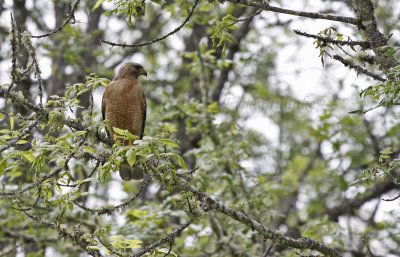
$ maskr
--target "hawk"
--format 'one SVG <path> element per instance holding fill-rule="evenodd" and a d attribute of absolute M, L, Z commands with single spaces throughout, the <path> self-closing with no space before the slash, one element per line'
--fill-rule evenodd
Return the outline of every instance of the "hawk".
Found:
<path fill-rule="evenodd" d="M 107 130 L 107 133 L 114 144 L 117 140 L 117 138 L 111 127 L 127 130 L 141 139 L 143 136 L 146 118 L 146 100 L 143 88 L 138 79 L 140 75 L 148 76 L 145 70 L 140 64 L 133 62 L 128 62 L 121 66 L 113 79 L 105 89 L 102 100 L 102 117 L 109 122 L 111 129 Z M 140 167 L 131 167 L 126 161 L 120 165 L 120 175 L 123 180 L 130 180 L 132 179 L 139 180 L 143 178 L 143 173 Z M 122 145 L 129 145 L 131 142 L 124 141 Z"/>

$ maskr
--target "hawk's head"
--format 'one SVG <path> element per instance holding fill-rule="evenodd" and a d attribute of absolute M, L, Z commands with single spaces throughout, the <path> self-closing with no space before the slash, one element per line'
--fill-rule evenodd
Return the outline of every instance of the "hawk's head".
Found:
<path fill-rule="evenodd" d="M 137 78 L 141 75 L 143 75 L 147 76 L 147 73 L 143 67 L 143 66 L 137 63 L 133 62 L 127 62 L 120 67 L 114 78 L 115 79 L 124 76 L 134 76 L 132 77 Z"/>

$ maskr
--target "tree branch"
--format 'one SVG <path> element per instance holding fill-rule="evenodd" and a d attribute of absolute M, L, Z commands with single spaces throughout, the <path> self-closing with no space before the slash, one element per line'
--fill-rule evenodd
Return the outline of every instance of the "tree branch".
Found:
<path fill-rule="evenodd" d="M 181 232 L 189 226 L 193 221 L 191 218 L 190 220 L 181 225 L 177 228 L 174 229 L 173 232 L 170 233 L 161 239 L 148 246 L 144 248 L 138 252 L 132 255 L 132 257 L 138 257 L 142 256 L 147 253 L 154 250 L 157 247 L 164 244 L 169 242 L 173 242 L 174 238 Z"/>
<path fill-rule="evenodd" d="M 32 38 L 41 38 L 50 36 L 64 29 L 64 27 L 68 25 L 71 21 L 75 19 L 74 14 L 79 4 L 80 0 L 77 0 L 72 4 L 71 9 L 71 10 L 67 16 L 67 17 L 64 22 L 61 26 L 47 33 L 40 35 L 31 35 Z"/>
<path fill-rule="evenodd" d="M 334 55 L 333 58 L 334 59 L 339 61 L 345 66 L 355 70 L 357 74 L 363 74 L 373 78 L 374 79 L 383 82 L 384 82 L 387 80 L 375 74 L 359 66 L 358 66 L 338 55 Z"/>
<path fill-rule="evenodd" d="M 0 154 L 7 149 L 13 146 L 15 146 L 16 143 L 26 135 L 38 124 L 38 120 L 36 120 L 33 122 L 28 126 L 21 131 L 18 135 L 18 136 L 9 141 L 9 142 L 1 147 L 0 148 Z"/>
<path fill-rule="evenodd" d="M 135 48 L 137 47 L 141 47 L 155 43 L 159 41 L 161 41 L 172 35 L 176 33 L 180 30 L 188 23 L 194 12 L 200 0 L 196 0 L 193 6 L 188 15 L 182 24 L 177 27 L 173 30 L 165 35 L 155 39 L 142 43 L 132 44 L 116 43 L 101 39 L 100 40 L 101 42 L 112 46 L 129 47 Z"/>
<path fill-rule="evenodd" d="M 272 6 L 267 3 L 263 1 L 247 0 L 226 0 L 229 2 L 236 4 L 241 4 L 243 5 L 255 7 L 262 10 L 269 11 L 291 15 L 310 18 L 315 19 L 320 19 L 336 21 L 350 24 L 357 25 L 358 24 L 358 20 L 351 17 L 338 16 L 326 14 L 298 11 Z M 219 0 L 221 1 L 219 2 L 225 2 L 223 1 Z"/>
<path fill-rule="evenodd" d="M 136 200 L 139 195 L 143 192 L 147 185 L 150 181 L 150 177 L 146 176 L 145 180 L 142 182 L 138 192 L 130 199 L 127 201 L 121 204 L 115 206 L 96 209 L 91 209 L 80 204 L 75 201 L 74 202 L 76 205 L 85 210 L 96 214 L 101 215 L 105 214 L 110 215 L 116 211 L 120 211 L 124 209 L 129 206 L 132 202 Z"/>
<path fill-rule="evenodd" d="M 64 238 L 68 238 L 71 239 L 74 245 L 78 245 L 79 247 L 90 255 L 97 257 L 101 257 L 102 256 L 98 250 L 87 249 L 87 247 L 91 244 L 83 238 L 83 234 L 79 229 L 75 228 L 73 233 L 67 231 L 67 229 L 63 228 L 59 225 L 48 220 L 42 219 L 29 213 L 29 212 L 22 210 L 21 210 L 25 215 L 34 221 L 37 222 L 46 227 L 54 230 L 57 231 L 60 236 Z"/>
<path fill-rule="evenodd" d="M 306 238 L 295 239 L 285 236 L 278 232 L 272 230 L 268 228 L 262 224 L 250 218 L 244 214 L 228 207 L 225 204 L 221 203 L 207 195 L 203 192 L 197 190 L 188 185 L 178 181 L 177 187 L 187 192 L 191 192 L 198 200 L 201 203 L 203 210 L 207 211 L 214 209 L 234 219 L 258 232 L 262 236 L 266 239 L 270 239 L 274 242 L 282 244 L 291 247 L 299 249 L 307 249 L 319 251 L 327 256 L 336 257 L 340 257 L 340 254 L 334 249 L 326 246 L 312 239 Z"/>
<path fill-rule="evenodd" d="M 371 47 L 369 42 L 363 41 L 354 41 L 350 40 L 350 39 L 346 41 L 341 40 L 335 40 L 316 35 L 310 34 L 297 30 L 293 30 L 295 33 L 301 36 L 302 36 L 319 40 L 323 42 L 332 44 L 336 45 L 347 46 L 360 46 L 364 49 L 367 49 Z"/>
<path fill-rule="evenodd" d="M 369 201 L 377 198 L 382 196 L 383 194 L 395 189 L 399 187 L 392 181 L 385 181 L 384 183 L 380 183 L 369 189 L 363 194 L 358 195 L 352 199 L 344 200 L 338 205 L 332 208 L 330 208 L 327 210 L 330 220 L 337 221 L 339 217 L 346 214 L 351 215 L 354 210 L 360 207 Z"/>
<path fill-rule="evenodd" d="M 359 30 L 360 30 L 370 44 L 373 50 L 376 55 L 378 63 L 382 65 L 384 69 L 388 69 L 395 66 L 396 60 L 391 56 L 386 56 L 385 54 L 386 50 L 384 46 L 387 46 L 388 41 L 378 29 L 374 14 L 374 6 L 370 0 L 351 0 L 352 7 L 356 14 L 360 22 Z"/>

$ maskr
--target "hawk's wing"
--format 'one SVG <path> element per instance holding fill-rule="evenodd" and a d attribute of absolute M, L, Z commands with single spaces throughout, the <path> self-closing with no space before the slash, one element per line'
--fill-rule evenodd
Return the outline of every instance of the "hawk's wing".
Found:
<path fill-rule="evenodd" d="M 103 93 L 102 102 L 102 119 L 105 120 L 105 116 L 106 108 L 104 99 L 105 93 Z"/>
<path fill-rule="evenodd" d="M 108 87 L 106 87 L 103 94 L 102 101 L 102 119 L 105 120 L 106 118 L 106 106 L 105 101 L 106 91 Z M 110 136 L 110 132 L 109 132 L 107 127 L 109 126 L 106 126 L 106 131 L 108 138 L 112 140 L 112 138 Z"/>
<path fill-rule="evenodd" d="M 147 107 L 146 100 L 144 92 L 143 93 L 143 119 L 141 131 L 139 136 L 141 140 L 144 134 L 145 125 L 146 121 Z"/>

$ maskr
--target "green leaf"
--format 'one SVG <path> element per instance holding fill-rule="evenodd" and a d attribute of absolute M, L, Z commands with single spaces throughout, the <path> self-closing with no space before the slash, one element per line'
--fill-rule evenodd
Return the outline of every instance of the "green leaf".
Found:
<path fill-rule="evenodd" d="M 382 155 L 392 154 L 393 153 L 391 147 L 386 147 L 388 148 L 383 149 L 381 152 Z"/>
<path fill-rule="evenodd" d="M 128 243 L 128 248 L 134 249 L 141 248 L 142 241 L 136 239 L 132 239 L 130 240 L 126 240 L 127 245 Z"/>
<path fill-rule="evenodd" d="M 126 154 L 126 158 L 128 162 L 129 165 L 132 166 L 136 163 L 136 151 L 135 151 L 131 149 L 127 151 Z"/>
<path fill-rule="evenodd" d="M 169 139 L 160 139 L 159 142 L 170 147 L 174 148 L 178 148 L 178 144 L 176 142 Z"/>
<path fill-rule="evenodd" d="M 14 128 L 15 120 L 13 116 L 10 116 L 10 121 L 9 119 L 10 125 L 10 129 L 13 130 L 14 130 Z"/>
<path fill-rule="evenodd" d="M 93 154 L 97 153 L 95 152 L 97 151 L 93 148 L 89 146 L 83 146 L 82 149 L 87 152 Z"/>
<path fill-rule="evenodd" d="M 92 11 L 94 11 L 106 0 L 98 0 L 95 4 L 92 9 Z"/>
<path fill-rule="evenodd" d="M 0 175 L 1 177 L 4 173 L 6 166 L 6 159 L 3 159 L 0 163 Z"/>
<path fill-rule="evenodd" d="M 141 248 L 142 241 L 135 239 L 128 239 L 126 238 L 122 235 L 115 235 L 110 237 L 111 241 L 112 239 L 111 245 L 115 246 L 116 248 L 120 248 L 124 249 L 128 248 L 133 249 Z"/>
<path fill-rule="evenodd" d="M 207 107 L 207 113 L 214 113 L 214 114 L 219 112 L 219 107 L 217 102 L 214 102 L 210 104 Z"/>
<path fill-rule="evenodd" d="M 359 114 L 363 113 L 364 110 L 360 109 L 356 110 L 354 110 L 347 113 L 351 114 Z"/>
<path fill-rule="evenodd" d="M 157 253 L 159 253 L 163 254 L 163 256 L 170 256 L 177 257 L 178 255 L 169 249 L 165 248 L 160 248 L 162 249 L 156 249 Z M 165 254 L 169 253 L 170 254 L 166 255 Z"/>
<path fill-rule="evenodd" d="M 125 133 L 127 131 L 116 127 L 111 128 L 113 129 L 113 132 L 117 134 L 118 135 L 119 135 L 123 136 Z"/>

